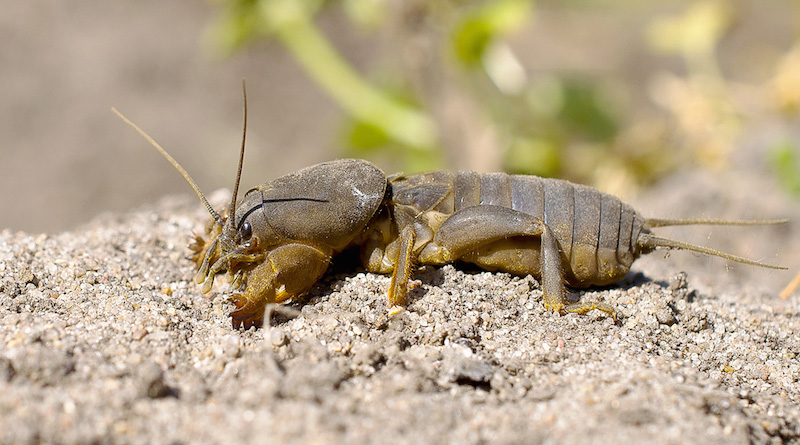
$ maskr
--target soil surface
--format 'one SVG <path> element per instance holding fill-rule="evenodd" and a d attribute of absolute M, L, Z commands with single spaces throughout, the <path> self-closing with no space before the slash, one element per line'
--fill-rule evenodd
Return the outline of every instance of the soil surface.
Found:
<path fill-rule="evenodd" d="M 49 235 L 0 232 L 0 443 L 244 443 L 276 440 L 282 443 L 800 443 L 800 294 L 781 301 L 776 294 L 800 268 L 797 224 L 758 228 L 695 228 L 682 235 L 738 254 L 790 267 L 789 271 L 769 271 L 686 253 L 655 253 L 635 263 L 633 271 L 617 286 L 573 293 L 572 298 L 609 303 L 620 312 L 616 321 L 600 313 L 560 316 L 544 311 L 539 284 L 532 278 L 477 271 L 459 266 L 421 269 L 405 310 L 389 317 L 385 294 L 389 279 L 341 261 L 303 299 L 275 309 L 268 327 L 240 331 L 231 328 L 230 286 L 222 280 L 205 296 L 192 281 L 194 270 L 186 246 L 191 232 L 199 230 L 207 217 L 195 199 L 169 198 L 133 213 L 104 215 L 75 231 Z M 710 215 L 800 218 L 800 208 L 755 179 L 737 178 L 739 186 L 688 173 L 654 190 L 646 201 L 671 210 L 666 216 Z M 217 207 L 229 196 L 222 190 L 211 196 Z M 744 210 L 730 203 L 750 202 Z"/>

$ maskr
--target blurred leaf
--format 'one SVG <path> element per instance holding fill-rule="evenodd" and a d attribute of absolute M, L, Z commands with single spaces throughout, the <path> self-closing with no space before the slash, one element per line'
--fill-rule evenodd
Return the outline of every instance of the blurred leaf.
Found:
<path fill-rule="evenodd" d="M 800 195 L 800 161 L 797 154 L 800 153 L 800 147 L 795 143 L 791 141 L 785 141 L 776 144 L 772 147 L 769 153 L 772 166 L 776 173 L 783 187 L 789 192 L 796 195 Z"/>
<path fill-rule="evenodd" d="M 497 1 L 485 1 L 462 16 L 460 22 L 455 25 L 452 37 L 452 44 L 457 58 L 462 64 L 472 67 L 479 65 L 488 46 L 494 39 L 504 35 L 517 28 L 528 19 L 532 10 L 532 0 L 499 0 Z"/>
<path fill-rule="evenodd" d="M 559 115 L 567 126 L 570 133 L 580 133 L 592 141 L 609 141 L 618 133 L 617 124 L 600 99 L 597 88 L 587 82 L 579 80 L 569 80 L 563 83 L 563 105 Z"/>
<path fill-rule="evenodd" d="M 497 88 L 503 93 L 507 95 L 515 95 L 521 93 L 529 83 L 526 71 L 509 46 L 505 44 L 493 43 L 489 48 L 483 58 L 483 65 L 487 74 Z"/>
<path fill-rule="evenodd" d="M 681 16 L 665 18 L 654 21 L 648 29 L 648 39 L 654 49 L 668 53 L 682 53 L 688 55 L 707 55 L 713 52 L 714 48 L 725 33 L 731 27 L 733 16 L 733 7 L 729 2 L 720 0 L 707 0 L 692 3 Z"/>
<path fill-rule="evenodd" d="M 226 4 L 226 9 L 222 14 L 220 20 L 211 30 L 211 38 L 219 50 L 228 55 L 239 49 L 257 37 L 268 34 L 269 24 L 259 12 L 257 0 L 235 0 L 237 1 L 219 2 Z"/>
<path fill-rule="evenodd" d="M 317 13 L 323 4 L 323 0 L 232 0 L 228 1 L 218 0 L 218 2 L 226 5 L 226 9 L 223 13 L 220 21 L 212 31 L 213 38 L 224 53 L 229 54 L 237 50 L 255 39 L 274 35 L 281 28 L 296 22 L 299 17 L 311 17 Z"/>

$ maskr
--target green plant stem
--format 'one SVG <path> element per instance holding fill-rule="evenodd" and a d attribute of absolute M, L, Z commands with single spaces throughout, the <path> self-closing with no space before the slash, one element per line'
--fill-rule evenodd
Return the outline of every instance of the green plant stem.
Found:
<path fill-rule="evenodd" d="M 423 150 L 431 150 L 435 148 L 437 138 L 434 124 L 428 117 L 419 111 L 391 99 L 364 81 L 354 69 L 345 61 L 312 21 L 310 13 L 304 9 L 303 2 L 288 0 L 267 0 L 260 2 L 262 12 L 272 26 L 276 36 L 316 82 L 348 112 L 360 120 L 371 124 L 383 130 L 391 138 L 410 147 Z"/>

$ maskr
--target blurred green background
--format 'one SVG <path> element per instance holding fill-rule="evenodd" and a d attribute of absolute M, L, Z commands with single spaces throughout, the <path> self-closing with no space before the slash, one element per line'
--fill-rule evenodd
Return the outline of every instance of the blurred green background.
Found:
<path fill-rule="evenodd" d="M 747 48 L 731 42 L 760 3 L 708 0 L 676 4 L 668 10 L 632 1 L 602 1 L 538 2 L 531 0 L 393 2 L 378 0 L 218 0 L 223 14 L 211 36 L 223 52 L 234 52 L 263 38 L 279 41 L 305 71 L 347 114 L 341 137 L 348 155 L 397 163 L 407 171 L 452 167 L 489 171 L 496 170 L 570 179 L 617 193 L 648 183 L 681 166 L 694 165 L 710 169 L 724 169 L 740 135 L 753 118 L 793 119 L 800 109 L 800 45 L 772 44 L 766 40 Z M 638 83 L 617 70 L 531 70 L 527 61 L 543 45 L 561 46 L 557 41 L 575 33 L 585 34 L 583 58 L 592 59 L 595 46 L 590 34 L 605 32 L 600 22 L 596 29 L 580 30 L 580 15 L 607 14 L 613 10 L 641 18 L 640 35 L 617 35 L 617 39 L 635 39 L 635 50 L 674 61 L 675 70 L 654 70 Z M 359 73 L 335 48 L 314 21 L 315 17 L 335 8 L 367 38 L 381 37 L 388 48 L 366 73 Z M 773 165 L 788 191 L 800 193 L 798 143 L 788 139 L 776 141 L 770 152 Z M 531 34 L 551 9 L 570 10 L 576 20 L 535 38 Z M 797 32 L 800 2 L 782 3 Z M 622 50 L 631 50 L 629 42 L 613 42 Z M 540 39 L 533 44 L 524 37 Z"/>
<path fill-rule="evenodd" d="M 747 144 L 760 147 L 747 161 L 771 174 L 787 193 L 800 194 L 800 1 L 531 1 L 248 0 L 116 2 L 35 0 L 14 6 L 0 23 L 0 55 L 4 58 L 0 91 L 0 178 L 5 208 L 0 226 L 30 231 L 64 230 L 105 210 L 124 210 L 144 204 L 166 193 L 190 192 L 176 172 L 106 110 L 114 104 L 172 152 L 207 192 L 232 185 L 241 117 L 239 79 L 247 78 L 252 122 L 243 182 L 247 187 L 306 165 L 341 156 L 371 159 L 388 172 L 446 168 L 533 174 L 570 179 L 625 197 L 681 168 L 725 171 L 736 167 L 736 151 Z"/>

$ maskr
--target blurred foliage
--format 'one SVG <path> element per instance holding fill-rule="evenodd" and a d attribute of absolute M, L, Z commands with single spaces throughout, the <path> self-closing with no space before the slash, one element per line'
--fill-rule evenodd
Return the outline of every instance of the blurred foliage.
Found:
<path fill-rule="evenodd" d="M 796 118 L 800 109 L 800 43 L 793 49 L 772 48 L 775 66 L 756 80 L 746 84 L 727 79 L 718 60 L 719 47 L 742 18 L 743 3 L 721 0 L 674 2 L 657 14 L 645 14 L 641 46 L 651 59 L 680 61 L 684 70 L 655 70 L 648 74 L 646 93 L 652 110 L 640 113 L 633 88 L 608 73 L 531 72 L 519 55 L 518 34 L 535 27 L 540 3 L 529 0 L 237 0 L 218 0 L 222 14 L 213 34 L 215 42 L 228 53 L 261 38 L 277 39 L 316 83 L 344 109 L 350 119 L 343 127 L 343 138 L 350 155 L 382 160 L 384 165 L 395 165 L 407 172 L 444 167 L 557 176 L 594 185 L 613 193 L 626 193 L 684 164 L 713 169 L 727 169 L 732 149 L 740 140 L 748 122 L 764 114 L 787 120 Z M 346 17 L 350 33 L 369 40 L 364 47 L 380 46 L 370 73 L 360 73 L 337 50 L 318 25 L 318 15 L 328 12 Z M 772 150 L 771 164 L 788 189 L 797 189 L 797 144 L 785 144 Z M 589 2 L 572 0 L 547 7 L 583 10 L 606 8 L 640 8 L 620 0 Z"/>
<path fill-rule="evenodd" d="M 770 153 L 772 164 L 784 188 L 795 195 L 800 195 L 800 160 L 798 155 L 800 148 L 797 144 L 790 141 L 783 141 L 773 146 Z"/>
<path fill-rule="evenodd" d="M 476 67 L 481 65 L 484 57 L 491 45 L 496 39 L 521 26 L 530 17 L 532 2 L 521 0 L 498 0 L 484 2 L 468 7 L 453 21 L 451 42 L 457 60 L 466 66 Z"/>

